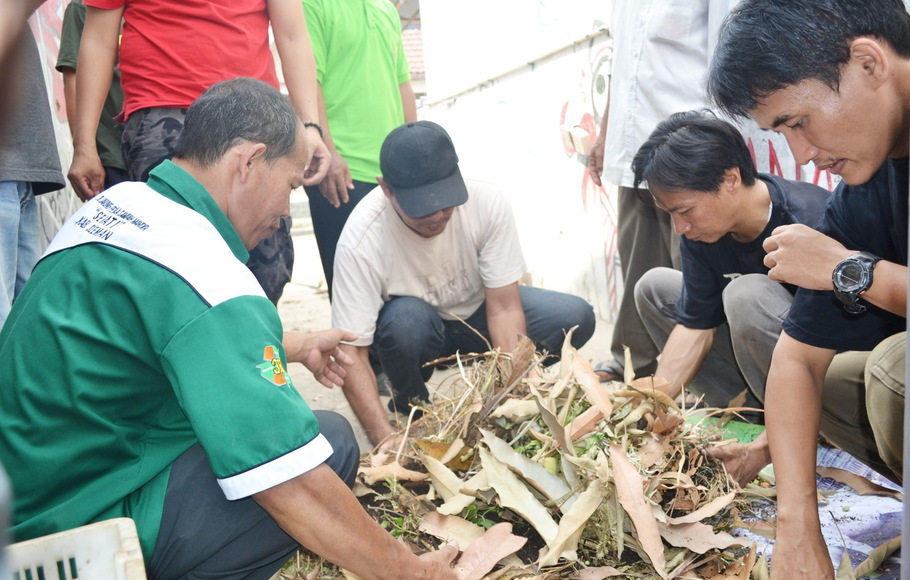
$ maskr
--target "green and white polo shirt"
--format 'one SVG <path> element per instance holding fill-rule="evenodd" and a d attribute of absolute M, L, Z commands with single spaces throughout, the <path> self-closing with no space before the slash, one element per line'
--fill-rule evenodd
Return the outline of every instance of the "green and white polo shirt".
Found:
<path fill-rule="evenodd" d="M 167 161 L 152 172 L 148 184 L 125 183 L 97 195 L 63 226 L 17 300 L 0 338 L 0 460 L 10 474 L 15 495 L 14 538 L 18 541 L 112 517 L 127 516 L 136 519 L 145 556 L 149 557 L 156 541 L 171 462 L 197 441 L 202 445 L 227 499 L 243 498 L 283 482 L 322 464 L 333 452 L 314 416 L 291 383 L 281 342 L 283 333 L 278 314 L 244 264 L 249 257 L 236 231 L 206 190 L 179 166 Z"/>

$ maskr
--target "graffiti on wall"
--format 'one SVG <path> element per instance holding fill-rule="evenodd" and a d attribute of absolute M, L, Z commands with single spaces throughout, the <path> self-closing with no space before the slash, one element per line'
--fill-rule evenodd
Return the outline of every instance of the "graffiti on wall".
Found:
<path fill-rule="evenodd" d="M 609 72 L 611 53 L 610 42 L 593 44 L 589 49 L 587 62 L 580 68 L 578 88 L 574 97 L 567 100 L 563 106 L 560 120 L 565 148 L 568 156 L 575 156 L 581 165 L 586 165 L 588 151 L 595 140 L 606 106 L 609 87 Z M 802 166 L 796 164 L 782 136 L 772 132 L 761 130 L 752 120 L 740 120 L 738 124 L 751 152 L 758 171 L 775 175 L 788 179 L 807 181 L 833 191 L 840 178 L 826 170 L 820 171 L 811 164 Z M 581 183 L 583 199 L 588 200 L 592 194 L 587 184 L 589 178 L 586 171 Z"/>
<path fill-rule="evenodd" d="M 794 161 L 792 155 L 781 137 L 768 131 L 763 131 L 754 125 L 744 130 L 748 148 L 759 171 L 792 180 L 807 181 L 832 191 L 839 181 L 839 176 L 833 175 L 827 170 L 822 171 L 816 168 L 811 164 L 804 166 L 797 165 Z M 766 145 L 766 150 L 761 150 L 756 147 L 756 139 L 762 145 Z M 783 153 L 779 154 L 778 150 L 783 146 Z"/>
<path fill-rule="evenodd" d="M 620 300 L 621 272 L 617 245 L 618 221 L 615 187 L 596 184 L 587 170 L 588 155 L 596 139 L 601 119 L 606 112 L 612 44 L 608 41 L 591 44 L 584 58 L 578 60 L 578 81 L 572 97 L 564 103 L 560 112 L 560 126 L 564 151 L 567 157 L 576 159 L 580 166 L 580 193 L 584 210 L 588 212 L 596 212 L 604 232 L 603 263 L 607 286 L 607 303 L 611 313 L 617 312 Z"/>
<path fill-rule="evenodd" d="M 610 62 L 612 55 L 612 42 L 608 40 L 600 43 L 591 42 L 584 59 L 579 58 L 577 82 L 572 94 L 563 104 L 560 113 L 560 126 L 563 146 L 566 156 L 578 162 L 578 187 L 585 211 L 596 212 L 603 217 L 602 225 L 607 234 L 604 249 L 604 263 L 609 291 L 608 299 L 610 307 L 614 312 L 618 304 L 618 290 L 621 277 L 616 239 L 618 228 L 615 187 L 596 185 L 586 169 L 589 153 L 597 137 L 602 118 L 606 111 L 608 99 Z M 804 166 L 796 164 L 784 138 L 778 134 L 761 130 L 751 119 L 738 122 L 758 171 L 793 180 L 807 181 L 833 191 L 840 178 L 826 170 L 821 172 L 811 164 Z"/>

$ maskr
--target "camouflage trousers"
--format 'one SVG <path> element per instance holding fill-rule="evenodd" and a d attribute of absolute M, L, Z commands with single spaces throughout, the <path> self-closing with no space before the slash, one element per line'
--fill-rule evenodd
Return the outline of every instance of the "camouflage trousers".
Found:
<path fill-rule="evenodd" d="M 122 139 L 122 150 L 124 162 L 131 180 L 146 182 L 151 169 L 172 156 L 180 133 L 183 127 L 186 109 L 180 108 L 150 107 L 134 112 L 126 123 Z M 291 280 L 294 258 L 294 250 L 291 235 L 291 218 L 284 218 L 280 228 L 272 236 L 263 240 L 250 251 L 250 258 L 247 265 L 259 282 L 268 297 L 276 306 L 285 286 Z"/>

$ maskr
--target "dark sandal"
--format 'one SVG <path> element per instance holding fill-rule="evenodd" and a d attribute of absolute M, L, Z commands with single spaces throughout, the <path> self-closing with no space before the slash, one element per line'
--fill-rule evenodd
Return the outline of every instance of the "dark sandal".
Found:
<path fill-rule="evenodd" d="M 603 362 L 597 364 L 592 368 L 600 380 L 600 382 L 622 381 L 623 377 L 622 373 L 618 371 L 607 363 Z"/>

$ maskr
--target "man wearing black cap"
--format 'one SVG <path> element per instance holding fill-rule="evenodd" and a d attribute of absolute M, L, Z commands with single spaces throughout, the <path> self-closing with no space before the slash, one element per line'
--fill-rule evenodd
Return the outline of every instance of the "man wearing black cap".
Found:
<path fill-rule="evenodd" d="M 374 445 L 393 433 L 378 396 L 376 379 L 368 358 L 371 350 L 389 379 L 393 392 L 390 407 L 407 413 L 410 401 L 429 399 L 426 383 L 434 369 L 421 364 L 457 352 L 486 352 L 489 343 L 505 352 L 512 352 L 520 334 L 530 337 L 541 351 L 558 353 L 567 330 L 577 325 L 572 344 L 580 348 L 593 334 L 595 319 L 591 306 L 579 297 L 518 284 L 526 269 L 512 213 L 504 196 L 492 184 L 462 179 L 453 142 L 442 126 L 426 121 L 404 124 L 390 133 L 381 147 L 379 185 L 355 209 L 344 228 L 336 252 L 332 311 L 334 327 L 354 332 L 359 338 L 343 348 L 355 360 L 344 385 L 345 395 Z"/>

